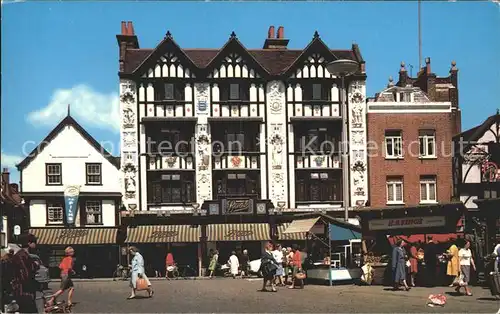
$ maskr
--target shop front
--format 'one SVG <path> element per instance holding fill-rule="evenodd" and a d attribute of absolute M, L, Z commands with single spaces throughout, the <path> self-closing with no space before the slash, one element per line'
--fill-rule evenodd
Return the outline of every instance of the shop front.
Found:
<path fill-rule="evenodd" d="M 135 246 L 139 249 L 145 260 L 145 265 L 148 276 L 154 276 L 156 270 L 165 275 L 166 257 L 169 252 L 173 254 L 174 259 L 179 268 L 183 268 L 188 267 L 199 274 L 201 263 L 201 248 L 200 244 L 201 228 L 197 225 L 139 225 L 137 226 L 129 226 L 127 229 L 127 237 L 125 241 L 126 246 L 123 251 L 127 252 L 126 247 Z"/>
<path fill-rule="evenodd" d="M 207 242 L 207 249 L 219 250 L 219 263 L 224 264 L 229 258 L 233 250 L 239 255 L 245 248 L 248 252 L 250 260 L 259 259 L 261 256 L 266 242 L 271 240 L 270 228 L 268 223 L 227 223 L 223 224 L 210 224 L 206 226 Z"/>
<path fill-rule="evenodd" d="M 365 262 L 370 262 L 378 272 L 374 279 L 375 284 L 391 284 L 390 267 L 386 269 L 389 264 L 393 244 L 399 240 L 403 240 L 408 244 L 407 251 L 412 246 L 425 250 L 430 237 L 435 244 L 438 254 L 446 252 L 450 245 L 450 240 L 464 237 L 462 222 L 467 210 L 462 202 L 429 205 L 423 206 L 401 207 L 369 208 L 358 209 L 358 214 L 361 219 L 362 234 Z M 440 277 L 437 282 L 445 281 L 446 263 L 438 263 L 436 272 L 432 271 L 436 276 Z M 425 284 L 428 278 L 421 277 L 420 284 Z M 427 269 L 427 276 L 431 276 L 431 272 Z"/>
<path fill-rule="evenodd" d="M 49 269 L 52 278 L 58 278 L 60 273 L 59 266 L 60 262 L 65 255 L 64 250 L 67 246 L 72 246 L 75 250 L 75 271 L 77 277 L 88 278 L 103 278 L 112 276 L 117 264 L 119 263 L 120 255 L 119 246 L 117 243 L 118 228 L 70 228 L 60 228 L 32 228 L 28 231 L 37 237 L 37 251 L 42 261 Z"/>

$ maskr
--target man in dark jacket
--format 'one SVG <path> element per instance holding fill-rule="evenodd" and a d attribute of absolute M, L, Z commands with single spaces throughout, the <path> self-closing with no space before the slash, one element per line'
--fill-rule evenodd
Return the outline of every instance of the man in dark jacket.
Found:
<path fill-rule="evenodd" d="M 434 287 L 436 283 L 437 271 L 437 261 L 438 249 L 436 243 L 435 244 L 431 235 L 427 237 L 428 242 L 425 247 L 424 256 L 425 265 L 427 277 L 427 287 Z"/>
<path fill-rule="evenodd" d="M 38 288 L 38 284 L 35 279 L 35 275 L 39 267 L 38 263 L 30 256 L 29 249 L 34 249 L 36 245 L 36 237 L 31 234 L 21 234 L 18 239 L 21 247 L 12 257 L 3 276 L 8 276 L 7 281 L 12 285 L 12 295 L 18 304 L 20 313 L 38 313 L 35 299 Z"/>

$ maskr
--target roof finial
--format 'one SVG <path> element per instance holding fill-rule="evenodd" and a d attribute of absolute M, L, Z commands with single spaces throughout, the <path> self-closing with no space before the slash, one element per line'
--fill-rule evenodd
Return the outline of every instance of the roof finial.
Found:
<path fill-rule="evenodd" d="M 172 33 L 171 35 L 170 31 L 167 31 L 166 36 L 165 34 L 165 39 L 168 39 L 166 38 L 171 39 L 172 39 Z"/>
<path fill-rule="evenodd" d="M 451 71 L 453 71 L 457 70 L 456 63 L 456 61 L 452 61 L 451 64 Z"/>
<path fill-rule="evenodd" d="M 405 65 L 406 67 L 405 62 L 401 62 L 400 67 L 401 65 L 400 70 L 400 72 L 405 71 L 406 71 Z"/>
<path fill-rule="evenodd" d="M 231 40 L 232 39 L 236 38 L 236 34 L 233 30 L 230 36 Z"/>
<path fill-rule="evenodd" d="M 318 31 L 316 30 L 314 34 L 313 38 L 316 39 L 320 37 Z"/>
<path fill-rule="evenodd" d="M 70 104 L 68 104 L 67 111 L 67 115 L 69 118 L 70 114 Z"/>
<path fill-rule="evenodd" d="M 500 113 L 500 109 L 497 108 L 496 113 L 498 116 Z"/>
<path fill-rule="evenodd" d="M 391 77 L 390 75 L 389 77 L 388 81 L 389 79 L 388 87 L 390 87 L 394 86 L 393 79 L 392 75 Z"/>

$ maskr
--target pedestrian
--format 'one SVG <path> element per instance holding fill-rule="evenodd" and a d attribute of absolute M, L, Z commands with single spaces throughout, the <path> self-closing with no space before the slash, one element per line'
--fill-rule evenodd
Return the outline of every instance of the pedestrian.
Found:
<path fill-rule="evenodd" d="M 417 248 L 413 243 L 410 247 L 409 254 L 409 261 L 410 265 L 409 269 L 410 277 L 410 285 L 415 288 L 415 279 L 418 272 L 418 262 L 417 260 L 418 256 L 418 252 Z"/>
<path fill-rule="evenodd" d="M 292 268 L 292 266 L 293 252 L 291 247 L 287 247 L 286 252 L 284 259 L 285 260 L 284 277 L 284 283 L 287 284 L 288 282 L 288 278 Z"/>
<path fill-rule="evenodd" d="M 145 290 L 147 291 L 150 298 L 154 296 L 154 292 L 151 286 L 151 283 L 145 273 L 144 263 L 144 259 L 137 248 L 132 245 L 129 249 L 130 255 L 134 257 L 131 262 L 131 276 L 130 280 L 131 294 L 127 299 L 132 299 L 136 298 L 136 292 L 138 288 L 140 289 L 143 287 L 138 287 L 137 283 L 139 279 L 143 279 L 146 284 Z"/>
<path fill-rule="evenodd" d="M 399 239 L 393 249 L 392 256 L 392 268 L 393 276 L 394 290 L 398 290 L 402 282 L 407 292 L 411 288 L 407 285 L 406 278 L 406 270 L 405 272 L 406 264 L 406 253 L 403 247 L 405 243 L 402 239 Z"/>
<path fill-rule="evenodd" d="M 231 255 L 228 261 L 229 267 L 230 265 L 230 271 L 233 278 L 234 279 L 236 279 L 237 274 L 238 276 L 239 268 L 239 261 L 235 251 L 232 251 Z"/>
<path fill-rule="evenodd" d="M 29 251 L 35 249 L 37 238 L 32 234 L 22 234 L 18 236 L 18 241 L 21 247 L 21 248 L 10 257 L 7 264 L 5 266 L 5 271 L 2 275 L 2 280 L 10 284 L 10 291 L 14 300 L 16 300 L 19 307 L 19 313 L 37 313 L 38 311 L 35 299 L 37 290 L 39 286 L 38 282 L 35 279 L 35 275 L 40 266 L 33 257 L 30 256 Z"/>
<path fill-rule="evenodd" d="M 244 248 L 243 253 L 240 259 L 240 277 L 243 278 L 244 276 L 248 276 L 249 260 L 248 251 L 245 249 Z"/>
<path fill-rule="evenodd" d="M 273 244 L 270 242 L 268 242 L 265 247 L 265 250 L 261 258 L 261 267 L 260 267 L 263 277 L 263 286 L 261 291 L 265 292 L 269 291 L 266 288 L 268 282 L 270 284 L 273 292 L 277 292 L 274 282 L 274 278 L 276 273 L 277 267 L 278 269 L 277 263 L 272 254 L 273 248 Z"/>
<path fill-rule="evenodd" d="M 213 278 L 213 274 L 214 275 L 217 268 L 218 262 L 219 253 L 218 250 L 214 250 L 210 262 L 209 269 L 210 273 L 209 277 L 210 279 Z"/>
<path fill-rule="evenodd" d="M 494 270 L 495 273 L 499 272 L 500 268 L 500 240 L 498 240 L 498 242 L 493 251 L 492 255 L 495 257 Z"/>
<path fill-rule="evenodd" d="M 283 255 L 282 248 L 280 244 L 277 244 L 274 251 L 272 252 L 273 256 L 277 263 L 278 268 L 277 268 L 275 277 L 275 281 L 278 286 L 284 286 L 283 275 L 284 277 L 283 260 L 284 256 Z"/>
<path fill-rule="evenodd" d="M 68 290 L 68 298 L 67 302 L 68 306 L 72 306 L 72 300 L 74 292 L 74 285 L 71 278 L 75 273 L 74 268 L 75 263 L 74 256 L 74 250 L 71 246 L 67 246 L 65 250 L 65 257 L 61 261 L 60 266 L 59 264 L 61 282 L 59 290 L 53 295 L 48 302 L 48 305 L 52 305 L 55 300 L 67 290 Z"/>
<path fill-rule="evenodd" d="M 297 281 L 299 283 L 301 288 L 303 288 L 304 284 L 304 283 L 303 279 L 299 279 L 297 275 L 302 272 L 302 254 L 299 248 L 296 244 L 292 244 L 292 250 L 293 254 L 291 262 L 292 272 L 291 284 L 289 287 L 290 289 L 294 289 L 296 285 Z"/>
<path fill-rule="evenodd" d="M 176 266 L 173 254 L 169 251 L 167 251 L 167 254 L 165 260 L 165 278 L 169 279 L 168 278 L 169 273 L 173 273 L 176 269 Z"/>
<path fill-rule="evenodd" d="M 449 240 L 451 244 L 450 248 L 447 250 L 446 254 L 448 258 L 447 267 L 447 275 L 451 277 L 452 277 L 452 282 L 449 287 L 452 287 L 459 282 L 459 271 L 460 267 L 459 260 L 459 255 L 458 257 L 459 250 L 455 242 L 455 240 L 450 238 Z"/>
<path fill-rule="evenodd" d="M 437 271 L 437 255 L 438 255 L 436 242 L 435 244 L 432 236 L 427 236 L 427 243 L 425 247 L 425 253 L 424 257 L 426 273 L 426 279 L 428 287 L 434 287 L 436 283 Z"/>
<path fill-rule="evenodd" d="M 468 286 L 470 279 L 470 271 L 471 265 L 474 270 L 476 270 L 476 268 L 470 247 L 470 240 L 466 240 L 464 247 L 460 249 L 458 253 L 460 266 L 460 282 L 459 286 L 454 290 L 459 294 L 462 287 L 464 288 L 467 296 L 472 296 L 472 292 Z"/>

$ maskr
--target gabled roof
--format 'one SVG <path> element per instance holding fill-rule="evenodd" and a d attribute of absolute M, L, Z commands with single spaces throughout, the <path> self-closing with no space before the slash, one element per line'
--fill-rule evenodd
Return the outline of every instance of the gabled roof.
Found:
<path fill-rule="evenodd" d="M 36 158 L 38 154 L 44 150 L 52 141 L 63 130 L 65 126 L 71 126 L 93 147 L 102 154 L 105 159 L 106 159 L 113 165 L 118 169 L 120 169 L 120 159 L 111 155 L 105 148 L 101 146 L 99 142 L 92 137 L 81 125 L 77 123 L 75 119 L 69 115 L 69 113 L 41 142 L 25 159 L 18 164 L 16 166 L 19 171 L 22 171 L 30 162 Z"/>
<path fill-rule="evenodd" d="M 491 127 L 494 123 L 500 124 L 500 114 L 497 110 L 497 113 L 487 118 L 482 124 L 465 131 L 453 137 L 453 141 L 456 142 L 461 140 L 465 142 L 465 146 L 459 144 L 455 150 L 455 153 L 461 153 L 460 150 L 461 148 L 463 153 L 468 152 L 472 145 L 471 143 L 479 140 Z"/>
<path fill-rule="evenodd" d="M 287 69 L 291 68 L 304 53 L 304 49 L 247 49 L 236 39 L 241 47 L 248 52 L 250 60 L 254 60 L 263 70 L 271 75 L 276 76 L 283 74 Z M 145 62 L 155 62 L 162 54 L 156 52 L 162 50 L 161 46 L 166 45 L 166 38 L 155 49 L 145 48 L 140 49 L 132 48 L 127 48 L 125 55 L 123 74 L 129 74 L 136 73 L 138 68 Z M 170 38 L 170 42 L 176 46 L 182 54 L 186 56 L 186 59 L 193 63 L 195 71 L 205 69 L 213 63 L 216 58 L 225 48 L 216 49 L 202 48 L 181 48 Z M 313 43 L 318 41 L 326 49 L 325 54 L 333 56 L 331 60 L 340 59 L 345 59 L 354 60 L 361 63 L 363 62 L 359 48 L 356 44 L 353 44 L 352 49 L 338 50 L 330 50 L 320 38 L 313 40 L 305 49 L 313 45 Z M 225 46 L 229 45 L 230 39 Z M 145 61 L 147 60 L 155 60 L 153 61 Z"/>
<path fill-rule="evenodd" d="M 253 55 L 249 53 L 242 43 L 237 39 L 236 35 L 233 31 L 229 39 L 226 43 L 210 61 L 206 67 L 207 71 L 213 70 L 219 63 L 222 58 L 228 53 L 232 52 L 235 48 L 239 50 L 244 53 L 251 63 L 253 63 L 256 68 L 257 72 L 262 76 L 268 75 L 269 73 L 259 62 Z"/>
<path fill-rule="evenodd" d="M 139 52 L 143 58 L 141 62 L 136 65 L 132 72 L 135 74 L 141 74 L 148 68 L 155 65 L 155 64 L 161 56 L 167 52 L 169 48 L 173 48 L 177 52 L 178 52 L 181 59 L 186 62 L 191 66 L 191 70 L 196 71 L 198 68 L 194 62 L 185 53 L 173 39 L 172 35 L 168 31 L 165 38 L 160 42 L 156 48 L 152 50 L 148 49 L 147 50 L 141 49 L 134 49 L 135 53 Z"/>
<path fill-rule="evenodd" d="M 404 87 L 393 85 L 389 86 L 381 92 L 377 94 L 375 101 L 378 102 L 396 102 L 395 94 L 404 92 L 409 93 L 414 93 L 414 102 L 417 103 L 430 102 L 428 95 L 424 92 L 418 87 L 414 87 L 411 85 Z"/>

